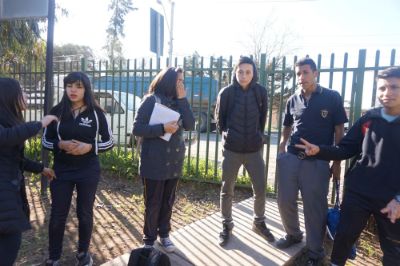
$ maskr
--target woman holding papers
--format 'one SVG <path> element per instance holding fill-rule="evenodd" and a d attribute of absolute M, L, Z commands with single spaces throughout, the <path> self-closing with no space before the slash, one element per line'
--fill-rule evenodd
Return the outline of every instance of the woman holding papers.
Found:
<path fill-rule="evenodd" d="M 194 130 L 195 120 L 186 96 L 182 69 L 171 67 L 159 72 L 150 85 L 149 91 L 138 110 L 133 125 L 133 135 L 142 137 L 142 142 L 140 154 L 140 175 L 143 181 L 144 187 L 145 210 L 144 225 L 144 235 L 143 240 L 146 248 L 151 248 L 159 235 L 160 245 L 168 252 L 173 252 L 176 248 L 169 238 L 171 227 L 170 222 L 177 184 L 182 174 L 182 169 L 185 153 L 185 147 L 183 135 L 183 130 Z M 179 116 L 174 117 L 174 110 Z"/>

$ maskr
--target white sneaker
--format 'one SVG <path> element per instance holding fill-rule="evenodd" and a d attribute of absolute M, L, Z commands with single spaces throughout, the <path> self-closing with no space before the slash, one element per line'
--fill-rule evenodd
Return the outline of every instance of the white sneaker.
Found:
<path fill-rule="evenodd" d="M 166 252 L 170 253 L 175 251 L 176 249 L 176 247 L 170 239 L 171 238 L 168 237 L 164 238 L 160 238 L 159 244 L 163 247 Z"/>

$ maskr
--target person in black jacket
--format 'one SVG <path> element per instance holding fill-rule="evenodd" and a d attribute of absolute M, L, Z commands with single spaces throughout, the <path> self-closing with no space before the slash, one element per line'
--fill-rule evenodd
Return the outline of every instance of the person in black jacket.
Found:
<path fill-rule="evenodd" d="M 52 115 L 44 116 L 41 122 L 30 122 L 24 123 L 22 112 L 26 107 L 26 99 L 19 84 L 16 80 L 9 78 L 0 78 L 0 265 L 8 266 L 12 266 L 16 259 L 21 242 L 22 231 L 30 229 L 29 218 L 29 207 L 26 196 L 23 172 L 28 171 L 36 173 L 41 173 L 46 176 L 51 180 L 54 176 L 53 170 L 45 167 L 40 163 L 32 161 L 24 157 L 24 141 L 31 137 L 35 136 L 39 131 L 58 118 Z"/>
<path fill-rule="evenodd" d="M 62 253 L 62 244 L 67 216 L 70 208 L 73 192 L 76 187 L 77 201 L 76 208 L 79 225 L 79 236 L 78 251 L 76 257 L 79 265 L 92 265 L 92 259 L 88 251 L 93 227 L 93 206 L 97 187 L 100 177 L 100 167 L 98 153 L 106 151 L 113 147 L 112 133 L 106 119 L 105 114 L 94 98 L 89 79 L 86 74 L 79 72 L 73 72 L 64 77 L 64 94 L 59 104 L 52 108 L 50 113 L 59 117 L 59 123 L 53 123 L 45 130 L 42 141 L 42 145 L 46 149 L 53 151 L 54 157 L 54 168 L 57 179 L 50 184 L 51 197 L 52 201 L 49 228 L 49 258 L 46 262 L 47 265 L 57 265 Z"/>
<path fill-rule="evenodd" d="M 368 111 L 354 124 L 346 135 L 337 146 L 314 145 L 301 138 L 303 143 L 295 146 L 305 150 L 306 154 L 311 156 L 315 155 L 321 158 L 331 160 L 342 160 L 356 156 L 351 166 L 345 176 L 344 196 L 341 208 L 341 216 L 335 238 L 331 259 L 332 265 L 345 265 L 347 258 L 350 253 L 352 246 L 357 240 L 371 215 L 375 218 L 379 235 L 380 244 L 383 252 L 383 266 L 400 266 L 400 67 L 391 67 L 379 72 L 377 78 L 377 96 L 382 106 Z"/>
<path fill-rule="evenodd" d="M 186 96 L 186 91 L 184 87 L 183 71 L 179 68 L 171 67 L 160 71 L 151 83 L 148 94 L 144 99 L 137 112 L 133 125 L 133 135 L 141 137 L 142 141 L 140 155 L 140 175 L 143 181 L 144 187 L 145 212 L 144 223 L 144 235 L 143 240 L 146 248 L 151 248 L 159 235 L 160 239 L 160 245 L 168 252 L 173 252 L 176 248 L 168 236 L 171 229 L 171 221 L 172 210 L 175 198 L 175 193 L 179 179 L 182 175 L 182 170 L 185 153 L 185 147 L 183 135 L 183 130 L 193 130 L 195 123 L 194 116 Z M 179 113 L 180 117 L 177 121 L 172 121 L 164 123 L 153 124 L 149 124 L 154 107 L 157 102 Z M 161 138 L 166 133 L 173 134 L 168 141 Z"/>
<path fill-rule="evenodd" d="M 258 78 L 256 67 L 252 59 L 248 57 L 240 57 L 239 61 L 234 70 L 233 83 L 220 91 L 217 100 L 215 115 L 217 119 L 217 126 L 219 131 L 222 135 L 223 146 L 222 179 L 220 201 L 223 229 L 219 236 L 219 244 L 222 246 L 226 245 L 230 237 L 233 226 L 232 213 L 232 201 L 234 193 L 234 186 L 240 166 L 244 165 L 251 179 L 254 197 L 254 221 L 252 229 L 263 237 L 269 242 L 274 242 L 274 237 L 265 224 L 265 205 L 266 197 L 265 188 L 266 184 L 265 165 L 262 154 L 264 141 L 264 132 L 266 120 L 268 99 L 266 89 L 257 83 Z"/>

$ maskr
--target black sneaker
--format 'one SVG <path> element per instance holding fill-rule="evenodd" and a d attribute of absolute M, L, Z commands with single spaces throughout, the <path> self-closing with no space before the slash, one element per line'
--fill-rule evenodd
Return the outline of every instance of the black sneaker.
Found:
<path fill-rule="evenodd" d="M 225 246 L 227 244 L 230 237 L 232 233 L 233 224 L 232 226 L 226 225 L 228 224 L 223 224 L 223 229 L 221 233 L 220 231 L 219 240 L 219 245 L 221 246 Z"/>
<path fill-rule="evenodd" d="M 48 259 L 46 260 L 44 265 L 47 266 L 59 266 L 59 260 L 54 260 Z"/>
<path fill-rule="evenodd" d="M 286 235 L 285 238 L 281 238 L 277 241 L 276 246 L 277 248 L 281 249 L 285 249 L 290 247 L 295 244 L 300 243 L 302 240 L 303 236 L 299 237 L 295 237 L 291 235 Z"/>
<path fill-rule="evenodd" d="M 76 266 L 92 266 L 93 264 L 93 260 L 89 253 L 87 252 L 81 252 L 76 255 L 76 259 L 77 261 Z"/>
<path fill-rule="evenodd" d="M 275 237 L 273 235 L 267 227 L 264 221 L 260 223 L 253 223 L 252 230 L 264 238 L 270 243 L 275 241 Z"/>

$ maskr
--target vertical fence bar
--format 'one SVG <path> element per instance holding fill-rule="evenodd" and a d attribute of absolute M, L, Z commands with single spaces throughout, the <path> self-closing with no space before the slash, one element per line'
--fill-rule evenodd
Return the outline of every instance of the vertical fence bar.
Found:
<path fill-rule="evenodd" d="M 206 126 L 206 152 L 205 171 L 208 177 L 208 167 L 209 161 L 208 163 L 209 155 L 209 151 L 210 131 L 210 123 L 211 117 L 210 119 L 211 105 L 211 101 L 213 82 L 213 70 L 214 58 L 210 56 L 210 64 L 208 74 L 209 79 L 208 88 L 208 103 L 207 107 Z M 203 86 L 201 86 L 200 89 L 203 93 Z"/>
<path fill-rule="evenodd" d="M 362 103 L 363 87 L 365 70 L 366 56 L 366 51 L 367 50 L 363 49 L 359 51 L 359 57 L 358 66 L 356 74 L 356 88 L 354 102 L 354 113 L 353 122 L 361 116 Z"/>
<path fill-rule="evenodd" d="M 397 50 L 393 49 L 392 48 L 391 53 L 390 66 L 394 66 L 395 65 L 395 61 L 396 51 Z"/>
<path fill-rule="evenodd" d="M 380 52 L 381 51 L 377 50 L 375 56 L 374 74 L 373 83 L 372 97 L 371 102 L 371 107 L 375 107 L 376 99 L 377 84 L 376 77 L 378 73 L 379 64 L 380 58 Z"/>

